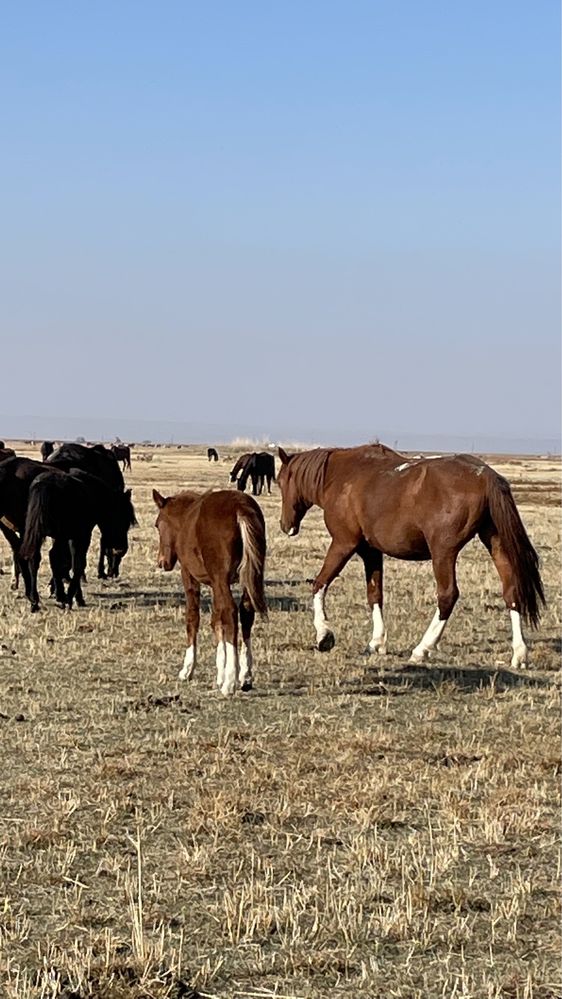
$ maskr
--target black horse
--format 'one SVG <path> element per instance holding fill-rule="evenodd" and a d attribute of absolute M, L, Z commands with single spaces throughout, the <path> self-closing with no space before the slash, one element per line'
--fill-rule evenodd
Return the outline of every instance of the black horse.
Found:
<path fill-rule="evenodd" d="M 125 492 L 125 482 L 117 459 L 112 451 L 99 444 L 90 447 L 75 443 L 67 443 L 62 445 L 48 457 L 47 464 L 66 471 L 76 468 L 98 477 L 111 487 L 122 492 Z M 98 578 L 118 577 L 121 558 L 105 551 L 102 540 L 100 547 L 98 567 Z"/>
<path fill-rule="evenodd" d="M 271 482 L 275 480 L 275 469 L 274 456 L 266 452 L 254 453 L 239 458 L 238 466 L 244 457 L 245 459 L 241 467 L 241 473 L 237 481 L 237 486 L 238 490 L 245 491 L 248 479 L 252 481 L 252 492 L 254 496 L 261 495 L 267 481 L 267 490 L 270 495 L 271 491 Z M 236 476 L 232 477 L 237 466 L 231 472 L 231 481 L 235 481 Z"/>
<path fill-rule="evenodd" d="M 85 606 L 80 583 L 86 567 L 87 554 L 94 525 L 99 527 L 104 548 L 121 559 L 128 549 L 128 530 L 136 521 L 129 492 L 116 491 L 97 477 L 76 469 L 66 473 L 53 469 L 35 477 L 30 485 L 24 534 L 19 553 L 21 563 L 27 562 L 26 591 L 33 612 L 39 609 L 37 578 L 42 543 L 47 536 L 54 542 L 49 555 L 56 599 L 59 606 L 71 606 L 75 598 L 79 606 Z M 64 581 L 69 571 L 68 558 L 69 548 L 71 559 L 69 588 L 65 594 Z"/>
<path fill-rule="evenodd" d="M 28 564 L 20 564 L 19 555 L 20 542 L 24 531 L 30 485 L 37 476 L 45 471 L 45 465 L 41 462 L 22 457 L 12 456 L 0 462 L 0 531 L 4 536 L 12 549 L 13 563 L 12 589 L 17 589 L 19 584 L 20 571 L 23 573 L 27 588 L 29 584 Z"/>
<path fill-rule="evenodd" d="M 42 461 L 46 461 L 49 456 L 53 453 L 54 449 L 54 441 L 44 441 L 41 446 L 40 450 Z"/>
<path fill-rule="evenodd" d="M 217 450 L 210 446 L 207 450 L 207 457 L 209 462 L 212 461 L 218 462 L 219 458 Z"/>
<path fill-rule="evenodd" d="M 123 470 L 127 469 L 131 471 L 131 453 L 129 445 L 117 445 L 113 444 L 110 449 L 117 461 L 123 463 Z"/>

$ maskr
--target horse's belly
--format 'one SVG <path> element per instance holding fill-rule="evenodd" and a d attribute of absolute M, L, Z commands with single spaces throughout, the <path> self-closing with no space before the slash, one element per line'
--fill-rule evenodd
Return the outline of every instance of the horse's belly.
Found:
<path fill-rule="evenodd" d="M 420 531 L 414 530 L 395 533 L 382 534 L 375 539 L 368 539 L 369 543 L 380 550 L 386 555 L 397 559 L 419 561 L 430 559 L 431 555 L 424 535 Z"/>

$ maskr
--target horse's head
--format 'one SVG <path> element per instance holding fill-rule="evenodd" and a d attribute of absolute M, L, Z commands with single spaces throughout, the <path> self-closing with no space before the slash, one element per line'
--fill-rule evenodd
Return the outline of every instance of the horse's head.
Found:
<path fill-rule="evenodd" d="M 153 499 L 159 511 L 155 526 L 157 527 L 159 534 L 159 547 L 157 559 L 159 567 L 167 571 L 171 571 L 176 565 L 178 558 L 175 546 L 175 532 L 169 514 L 169 510 L 166 509 L 169 499 L 161 495 L 155 488 L 153 491 Z"/>
<path fill-rule="evenodd" d="M 128 551 L 128 532 L 131 526 L 138 525 L 131 497 L 131 489 L 122 493 L 118 493 L 115 505 L 115 515 L 104 530 L 103 540 L 109 564 L 109 576 L 114 577 L 119 576 L 119 569 L 121 561 Z"/>
<path fill-rule="evenodd" d="M 278 452 L 281 463 L 281 468 L 277 477 L 277 481 L 282 497 L 282 506 L 280 524 L 282 531 L 289 536 L 296 536 L 299 532 L 301 521 L 311 505 L 304 501 L 300 494 L 296 480 L 291 468 L 292 455 L 288 455 L 280 446 Z"/>

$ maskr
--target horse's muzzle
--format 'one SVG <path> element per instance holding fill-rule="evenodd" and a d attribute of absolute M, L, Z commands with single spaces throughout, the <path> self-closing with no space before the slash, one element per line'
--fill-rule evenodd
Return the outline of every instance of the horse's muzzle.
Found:
<path fill-rule="evenodd" d="M 280 526 L 283 533 L 290 537 L 298 536 L 299 531 L 299 527 L 295 526 L 285 527 L 281 521 Z"/>

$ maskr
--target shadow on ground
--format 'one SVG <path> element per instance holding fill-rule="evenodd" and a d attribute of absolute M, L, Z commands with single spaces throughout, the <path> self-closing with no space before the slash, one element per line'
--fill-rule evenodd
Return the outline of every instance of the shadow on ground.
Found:
<path fill-rule="evenodd" d="M 543 688 L 551 686 L 550 681 L 543 677 L 500 668 L 444 666 L 422 666 L 411 664 L 402 666 L 386 668 L 372 666 L 366 667 L 364 678 L 344 680 L 342 684 L 345 693 L 379 696 L 383 695 L 406 693 L 412 689 L 435 689 L 445 683 L 457 687 L 460 692 L 469 693 L 490 687 L 499 692 L 518 687 L 527 687 Z"/>

